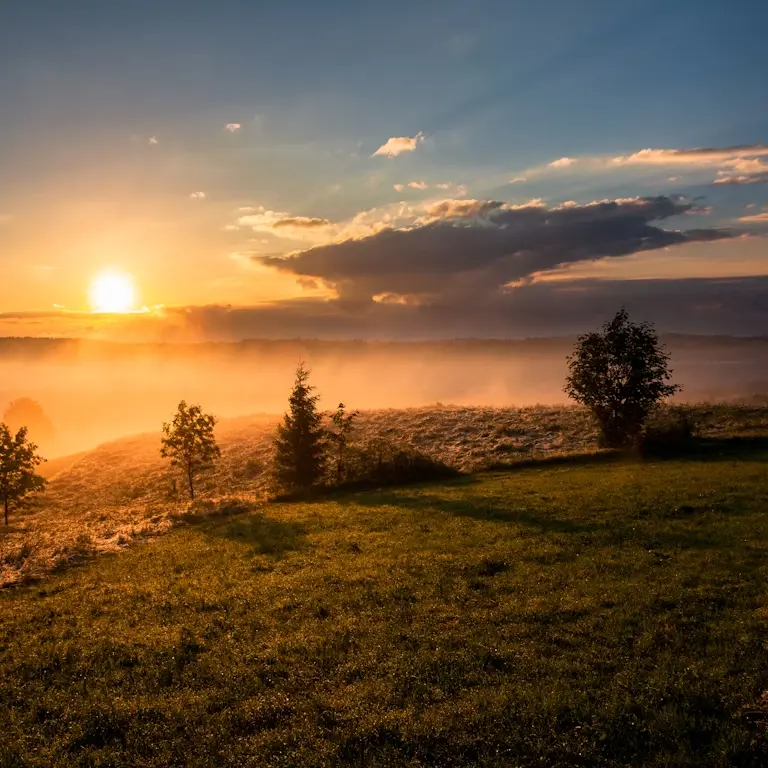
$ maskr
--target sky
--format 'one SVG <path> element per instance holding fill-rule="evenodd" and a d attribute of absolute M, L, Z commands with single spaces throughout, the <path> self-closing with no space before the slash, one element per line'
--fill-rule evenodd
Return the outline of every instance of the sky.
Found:
<path fill-rule="evenodd" d="M 0 335 L 57 335 L 169 341 L 261 337 L 387 338 L 506 337 L 561 335 L 590 330 L 621 307 L 669 332 L 768 335 L 768 46 L 764 45 L 768 6 L 763 0 L 617 0 L 370 2 L 258 2 L 254 0 L 0 0 Z M 98 294 L 106 274 L 120 296 Z"/>

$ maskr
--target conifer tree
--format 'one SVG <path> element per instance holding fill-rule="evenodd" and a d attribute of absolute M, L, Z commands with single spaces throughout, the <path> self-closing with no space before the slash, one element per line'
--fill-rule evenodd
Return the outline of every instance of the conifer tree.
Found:
<path fill-rule="evenodd" d="M 325 461 L 324 446 L 325 431 L 322 427 L 322 416 L 317 408 L 318 395 L 313 395 L 314 387 L 308 383 L 310 371 L 301 362 L 296 370 L 294 387 L 289 400 L 289 410 L 285 413 L 283 421 L 278 427 L 275 443 L 274 471 L 275 479 L 279 487 L 285 491 L 306 490 L 317 484 L 323 477 Z"/>

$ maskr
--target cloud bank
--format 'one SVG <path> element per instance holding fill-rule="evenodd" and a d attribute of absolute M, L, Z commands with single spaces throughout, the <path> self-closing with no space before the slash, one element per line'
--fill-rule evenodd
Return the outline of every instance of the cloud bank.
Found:
<path fill-rule="evenodd" d="M 542 271 L 578 261 L 620 256 L 691 242 L 724 239 L 733 236 L 726 230 L 711 228 L 680 230 L 663 228 L 653 223 L 692 211 L 693 205 L 664 196 L 548 206 L 536 199 L 520 206 L 493 200 L 448 200 L 433 204 L 421 218 L 404 228 L 386 227 L 366 237 L 322 244 L 285 256 L 255 257 L 260 263 L 301 277 L 317 279 L 334 288 L 343 300 L 368 301 L 380 296 L 409 297 L 423 303 L 470 296 L 477 302 L 504 291 L 510 284 L 525 280 Z"/>

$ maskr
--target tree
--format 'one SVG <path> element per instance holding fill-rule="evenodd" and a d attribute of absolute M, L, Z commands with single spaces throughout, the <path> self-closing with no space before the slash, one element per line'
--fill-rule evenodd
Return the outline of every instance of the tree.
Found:
<path fill-rule="evenodd" d="M 319 396 L 311 394 L 314 389 L 308 382 L 310 372 L 301 362 L 296 370 L 294 387 L 289 400 L 289 411 L 285 413 L 283 423 L 278 426 L 275 442 L 274 473 L 278 485 L 285 490 L 306 490 L 316 484 L 323 476 L 325 459 L 324 452 L 324 441 L 325 433 L 322 427 L 322 416 L 317 409 L 317 403 Z"/>
<path fill-rule="evenodd" d="M 39 403 L 26 396 L 12 401 L 4 410 L 3 421 L 11 431 L 16 431 L 22 427 L 27 427 L 28 435 L 39 445 L 50 447 L 55 437 L 55 432 L 52 423 Z"/>
<path fill-rule="evenodd" d="M 331 418 L 334 429 L 328 430 L 328 436 L 335 444 L 337 448 L 336 461 L 336 477 L 337 483 L 341 483 L 344 477 L 346 471 L 345 460 L 347 446 L 355 421 L 359 415 L 358 410 L 347 414 L 344 404 L 340 403 Z"/>
<path fill-rule="evenodd" d="M 46 460 L 37 454 L 37 446 L 27 440 L 27 427 L 21 427 L 14 435 L 5 423 L 0 423 L 0 495 L 3 501 L 5 525 L 8 525 L 9 510 L 12 504 L 20 504 L 30 492 L 42 490 L 46 483 L 45 479 L 36 473 L 35 468 Z"/>
<path fill-rule="evenodd" d="M 163 432 L 161 456 L 171 459 L 171 465 L 180 468 L 185 474 L 187 479 L 190 499 L 194 500 L 194 477 L 201 472 L 212 468 L 215 461 L 221 454 L 214 435 L 215 416 L 203 413 L 199 405 L 189 405 L 182 399 L 172 422 L 163 424 Z"/>
<path fill-rule="evenodd" d="M 594 332 L 579 337 L 574 353 L 567 358 L 569 372 L 564 390 L 571 398 L 591 409 L 600 424 L 605 444 L 612 447 L 626 446 L 637 438 L 648 415 L 660 401 L 680 390 L 679 386 L 666 383 L 670 378 L 669 359 L 651 323 L 632 323 L 626 311 L 622 308 L 612 320 L 604 324 L 602 332 Z"/>

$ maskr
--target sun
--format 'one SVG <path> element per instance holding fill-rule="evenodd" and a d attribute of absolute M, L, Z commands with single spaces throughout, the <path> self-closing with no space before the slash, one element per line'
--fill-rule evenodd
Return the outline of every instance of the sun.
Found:
<path fill-rule="evenodd" d="M 136 294 L 132 276 L 124 273 L 109 271 L 105 271 L 95 276 L 90 284 L 89 297 L 93 312 L 110 313 L 125 313 L 130 312 L 135 308 Z"/>

